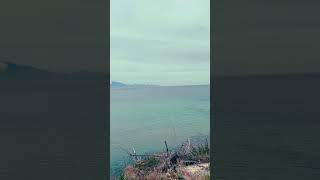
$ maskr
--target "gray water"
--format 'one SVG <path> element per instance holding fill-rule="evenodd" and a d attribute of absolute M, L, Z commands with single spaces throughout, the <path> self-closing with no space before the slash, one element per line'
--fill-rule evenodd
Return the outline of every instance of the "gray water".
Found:
<path fill-rule="evenodd" d="M 153 151 L 159 151 L 164 150 L 164 141 L 166 140 L 171 148 L 185 140 L 187 137 L 197 135 L 208 135 L 210 130 L 210 85 L 200 85 L 198 86 L 162 87 L 140 87 L 118 88 L 111 88 L 111 101 L 110 144 L 111 174 L 117 174 L 126 161 L 128 155 L 121 149 L 126 149 L 131 151 L 133 146 L 138 154 Z"/>

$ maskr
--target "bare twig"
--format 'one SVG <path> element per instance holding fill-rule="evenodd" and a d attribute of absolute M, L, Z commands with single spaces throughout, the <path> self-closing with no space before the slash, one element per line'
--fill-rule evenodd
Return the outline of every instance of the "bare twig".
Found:
<path fill-rule="evenodd" d="M 133 150 L 133 154 L 136 155 L 136 152 L 133 146 L 132 148 Z M 137 156 L 134 156 L 134 161 L 137 161 L 138 160 Z"/>
<path fill-rule="evenodd" d="M 133 154 L 131 153 L 127 150 L 124 148 L 120 146 L 120 149 L 127 153 L 127 154 L 131 156 Z"/>
<path fill-rule="evenodd" d="M 164 157 L 166 156 L 158 155 L 148 155 L 144 154 L 144 155 L 130 154 L 130 156 L 141 157 Z"/>
<path fill-rule="evenodd" d="M 169 156 L 169 152 L 166 140 L 165 141 L 166 148 L 167 154 L 167 156 Z"/>

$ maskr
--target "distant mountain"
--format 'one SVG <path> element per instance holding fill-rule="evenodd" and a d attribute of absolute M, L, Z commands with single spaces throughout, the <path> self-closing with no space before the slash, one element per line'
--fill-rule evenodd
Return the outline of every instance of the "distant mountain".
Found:
<path fill-rule="evenodd" d="M 0 61 L 0 79 L 42 79 L 53 78 L 59 75 L 56 73 L 50 72 L 29 66 L 23 65 L 18 65 L 13 63 L 2 61 Z"/>
<path fill-rule="evenodd" d="M 127 87 L 153 87 L 158 85 L 154 85 L 140 84 L 125 84 L 120 82 L 114 81 L 112 81 L 111 86 L 111 88 Z"/>
<path fill-rule="evenodd" d="M 34 66 L 19 65 L 9 62 L 4 61 L 0 61 L 0 79 L 20 79 L 27 80 L 25 79 L 36 80 L 38 79 L 43 80 L 55 79 L 64 80 L 95 80 L 108 79 L 107 75 L 106 73 L 82 71 L 69 73 L 60 73 L 52 72 L 33 67 Z"/>
<path fill-rule="evenodd" d="M 112 80 L 111 87 L 115 88 L 120 87 L 124 87 L 129 86 L 125 84 L 120 82 L 114 81 L 113 82 Z"/>

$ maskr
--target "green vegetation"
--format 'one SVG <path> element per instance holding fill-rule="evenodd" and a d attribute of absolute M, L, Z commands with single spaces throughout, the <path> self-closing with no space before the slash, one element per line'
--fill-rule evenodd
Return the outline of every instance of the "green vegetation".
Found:
<path fill-rule="evenodd" d="M 210 149 L 208 145 L 202 145 L 201 143 L 201 145 L 194 147 L 192 147 L 191 152 L 186 155 L 186 160 L 188 160 L 192 162 L 209 162 L 210 160 Z"/>
<path fill-rule="evenodd" d="M 210 180 L 210 175 L 205 175 L 203 179 L 204 180 Z"/>
<path fill-rule="evenodd" d="M 119 180 L 128 180 L 128 178 L 123 175 L 122 174 L 119 178 Z"/>
<path fill-rule="evenodd" d="M 191 155 L 192 156 L 197 157 L 199 156 L 210 155 L 210 150 L 208 146 L 209 145 L 203 145 L 201 144 L 200 146 L 192 148 Z"/>

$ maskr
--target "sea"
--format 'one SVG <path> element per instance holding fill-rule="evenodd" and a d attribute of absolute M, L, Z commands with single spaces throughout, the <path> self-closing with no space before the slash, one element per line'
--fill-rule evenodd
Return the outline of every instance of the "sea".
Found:
<path fill-rule="evenodd" d="M 111 175 L 118 175 L 123 167 L 128 163 L 128 151 L 133 153 L 133 149 L 138 154 L 161 151 L 165 150 L 165 140 L 168 144 L 169 149 L 172 149 L 190 137 L 195 136 L 209 136 L 210 132 L 210 85 L 196 85 L 192 86 L 130 86 L 118 88 L 111 88 L 110 93 L 110 113 L 111 117 L 110 122 L 110 167 Z"/>

